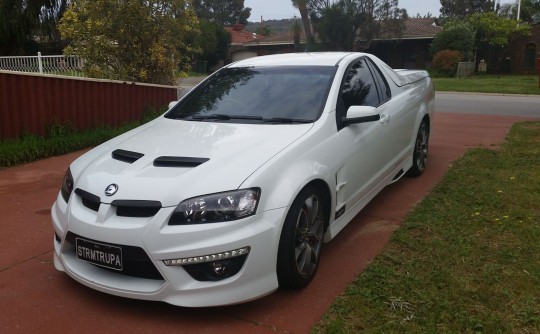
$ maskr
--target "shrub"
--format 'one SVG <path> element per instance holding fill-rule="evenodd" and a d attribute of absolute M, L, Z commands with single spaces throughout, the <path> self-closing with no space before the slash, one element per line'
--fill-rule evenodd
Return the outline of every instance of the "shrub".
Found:
<path fill-rule="evenodd" d="M 456 72 L 459 63 L 463 58 L 462 52 L 451 50 L 443 50 L 438 52 L 434 56 L 433 60 L 433 64 L 434 68 L 443 73 L 450 76 L 454 76 Z"/>
<path fill-rule="evenodd" d="M 472 52 L 474 48 L 474 33 L 468 24 L 457 22 L 445 25 L 444 29 L 435 36 L 432 47 L 434 52 L 445 50 L 455 50 L 461 52 L 464 58 L 470 59 L 472 56 Z"/>

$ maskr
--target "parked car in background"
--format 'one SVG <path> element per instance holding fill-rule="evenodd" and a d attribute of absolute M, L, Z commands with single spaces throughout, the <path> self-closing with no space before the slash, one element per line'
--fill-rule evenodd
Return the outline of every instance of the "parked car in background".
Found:
<path fill-rule="evenodd" d="M 52 208 L 55 267 L 80 283 L 100 291 L 124 297 L 162 301 L 176 305 L 195 307 L 231 304 L 252 300 L 269 294 L 278 288 L 302 288 L 312 280 L 317 270 L 324 243 L 331 240 L 385 187 L 407 173 L 418 177 L 426 167 L 429 137 L 434 106 L 434 88 L 426 71 L 394 70 L 373 55 L 358 53 L 298 53 L 251 58 L 229 65 L 207 78 L 157 119 L 96 147 L 73 162 L 66 173 L 57 199 Z"/>

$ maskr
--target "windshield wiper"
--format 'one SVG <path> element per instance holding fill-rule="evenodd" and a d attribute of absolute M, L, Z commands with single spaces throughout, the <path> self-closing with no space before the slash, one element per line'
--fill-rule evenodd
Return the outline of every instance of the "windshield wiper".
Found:
<path fill-rule="evenodd" d="M 192 119 L 197 120 L 229 120 L 233 119 L 252 120 L 263 120 L 263 118 L 259 116 L 236 115 L 216 114 L 212 114 L 210 115 L 196 115 L 192 117 Z"/>
<path fill-rule="evenodd" d="M 310 123 L 314 122 L 312 120 L 302 119 L 297 119 L 281 117 L 273 117 L 275 118 L 264 119 L 263 122 L 266 123 L 284 124 L 301 123 Z"/>
<path fill-rule="evenodd" d="M 198 115 L 192 116 L 192 119 L 199 120 L 207 119 L 226 120 L 230 120 L 230 116 L 229 115 L 221 114 L 212 114 L 210 115 Z"/>

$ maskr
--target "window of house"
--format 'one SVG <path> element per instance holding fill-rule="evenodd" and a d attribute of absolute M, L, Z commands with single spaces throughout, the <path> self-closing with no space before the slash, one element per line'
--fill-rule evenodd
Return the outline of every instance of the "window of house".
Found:
<path fill-rule="evenodd" d="M 530 43 L 528 44 L 527 44 L 525 49 L 524 66 L 525 69 L 535 69 L 536 55 L 536 46 L 534 43 Z"/>

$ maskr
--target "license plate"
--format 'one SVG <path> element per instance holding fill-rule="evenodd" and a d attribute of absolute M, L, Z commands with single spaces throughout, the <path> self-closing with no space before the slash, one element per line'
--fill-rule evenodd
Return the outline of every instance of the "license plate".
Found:
<path fill-rule="evenodd" d="M 122 251 L 121 247 L 104 244 L 91 241 L 80 238 L 76 238 L 76 255 L 78 259 L 89 263 L 111 269 L 120 271 L 123 269 L 122 260 Z"/>

